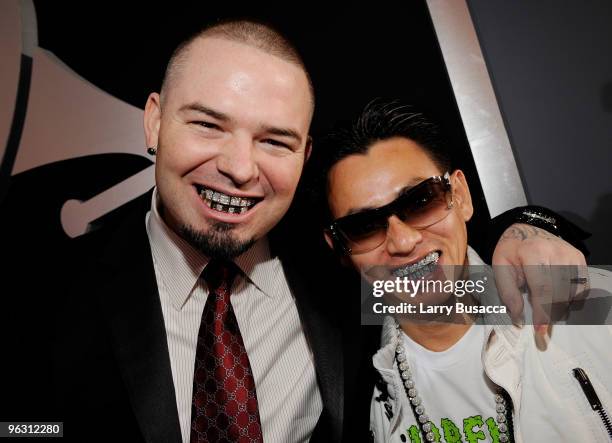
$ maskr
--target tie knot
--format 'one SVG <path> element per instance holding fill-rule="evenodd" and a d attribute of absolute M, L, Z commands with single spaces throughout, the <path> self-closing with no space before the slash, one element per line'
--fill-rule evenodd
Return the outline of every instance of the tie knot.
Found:
<path fill-rule="evenodd" d="M 210 291 L 215 291 L 223 286 L 228 290 L 231 288 L 233 281 L 237 274 L 238 270 L 236 266 L 233 262 L 221 260 L 213 260 L 208 263 L 202 273 L 202 277 L 206 282 Z"/>

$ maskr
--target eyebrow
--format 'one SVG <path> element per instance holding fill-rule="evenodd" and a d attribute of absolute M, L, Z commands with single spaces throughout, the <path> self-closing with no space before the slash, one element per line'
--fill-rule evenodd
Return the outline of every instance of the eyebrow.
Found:
<path fill-rule="evenodd" d="M 270 134 L 280 136 L 294 138 L 297 142 L 301 144 L 302 138 L 296 130 L 288 128 L 283 128 L 263 125 L 260 128 L 262 131 Z"/>
<path fill-rule="evenodd" d="M 193 111 L 205 114 L 218 120 L 223 121 L 229 121 L 232 119 L 228 115 L 221 112 L 208 107 L 196 102 L 181 106 L 180 110 L 179 108 L 179 112 L 189 111 Z"/>
<path fill-rule="evenodd" d="M 423 177 L 416 177 L 408 182 L 408 184 L 399 190 L 391 202 L 387 203 L 387 204 L 376 207 L 372 206 L 358 207 L 349 209 L 345 216 L 351 215 L 364 212 L 371 210 L 377 209 L 383 207 L 392 202 L 402 195 L 406 194 L 408 192 L 417 185 L 429 178 Z"/>
<path fill-rule="evenodd" d="M 218 120 L 226 122 L 231 121 L 231 117 L 226 114 L 208 107 L 200 103 L 195 102 L 182 106 L 178 112 L 193 111 L 205 114 Z M 274 127 L 274 126 L 263 125 L 259 128 L 264 132 L 274 135 L 293 138 L 299 143 L 301 144 L 302 138 L 296 130 L 289 128 Z"/>

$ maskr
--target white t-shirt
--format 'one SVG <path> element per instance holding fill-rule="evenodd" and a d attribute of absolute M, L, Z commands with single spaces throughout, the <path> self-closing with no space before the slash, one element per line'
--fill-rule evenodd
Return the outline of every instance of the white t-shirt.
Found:
<path fill-rule="evenodd" d="M 430 351 L 409 338 L 406 334 L 402 334 L 403 341 L 416 388 L 432 424 L 434 433 L 439 432 L 439 442 L 474 442 L 479 441 L 494 442 L 498 433 L 495 406 L 495 395 L 498 389 L 488 378 L 484 371 L 481 355 L 485 338 L 485 328 L 481 325 L 472 325 L 461 339 L 450 348 L 441 352 Z M 421 441 L 419 428 L 414 424 L 403 433 L 401 440 L 408 442 Z"/>

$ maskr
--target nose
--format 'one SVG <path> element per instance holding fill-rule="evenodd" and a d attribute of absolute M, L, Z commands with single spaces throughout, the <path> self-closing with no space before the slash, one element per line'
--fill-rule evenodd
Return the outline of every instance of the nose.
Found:
<path fill-rule="evenodd" d="M 236 135 L 232 140 L 225 144 L 221 149 L 217 159 L 217 168 L 219 172 L 232 180 L 237 187 L 245 185 L 252 181 L 257 179 L 259 171 L 255 156 L 255 148 L 252 138 L 245 135 Z"/>
<path fill-rule="evenodd" d="M 388 254 L 392 256 L 397 255 L 406 255 L 412 252 L 419 242 L 423 240 L 422 232 L 401 221 L 397 216 L 393 215 L 389 219 L 387 231 L 387 236 L 385 246 Z"/>

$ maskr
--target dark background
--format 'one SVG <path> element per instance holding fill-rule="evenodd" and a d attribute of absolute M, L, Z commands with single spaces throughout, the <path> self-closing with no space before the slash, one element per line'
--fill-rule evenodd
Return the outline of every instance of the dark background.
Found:
<path fill-rule="evenodd" d="M 612 264 L 612 149 L 612 2 L 608 0 L 568 1 L 544 0 L 533 1 L 469 0 L 468 4 L 483 51 L 529 201 L 552 208 L 594 235 L 585 242 L 591 253 L 589 263 L 596 265 Z"/>

